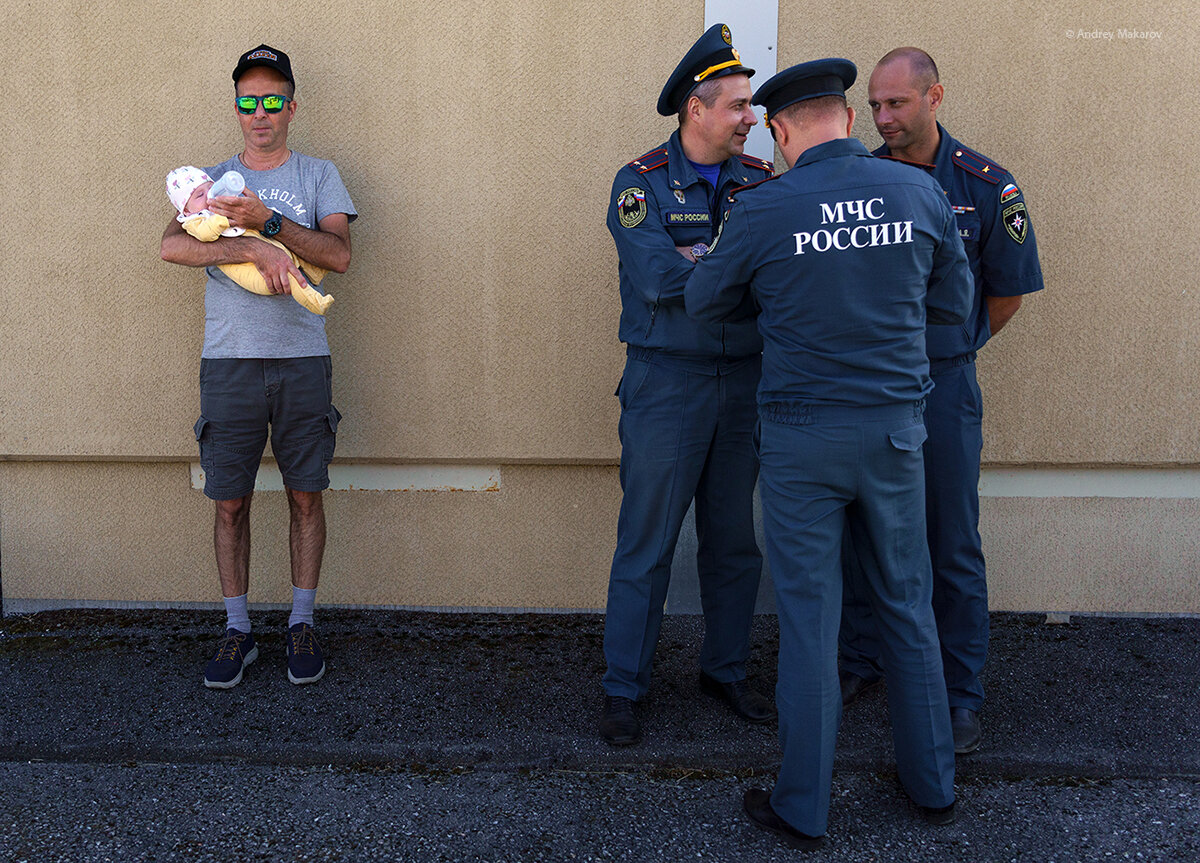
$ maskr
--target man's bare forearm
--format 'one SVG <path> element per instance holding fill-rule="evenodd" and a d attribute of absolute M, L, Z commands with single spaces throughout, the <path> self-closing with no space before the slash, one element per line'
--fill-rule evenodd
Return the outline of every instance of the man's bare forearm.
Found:
<path fill-rule="evenodd" d="M 282 219 L 281 231 L 274 237 L 298 257 L 324 269 L 340 273 L 346 272 L 350 262 L 351 252 L 347 217 L 343 214 L 336 214 L 323 219 L 319 230 L 308 229 L 286 218 Z M 327 225 L 335 230 L 326 230 Z"/>
<path fill-rule="evenodd" d="M 1022 301 L 1022 297 L 1018 295 L 1013 297 L 985 297 L 989 315 L 990 334 L 994 336 L 1007 324 L 1020 308 Z"/>
<path fill-rule="evenodd" d="M 307 228 L 281 215 L 281 230 L 273 237 L 298 257 L 324 269 L 341 273 L 348 269 L 350 258 L 349 220 L 347 214 L 335 213 L 322 218 L 315 229 Z M 209 209 L 228 218 L 231 225 L 262 231 L 275 213 L 255 195 L 247 192 L 240 196 L 215 198 L 209 201 Z"/>
<path fill-rule="evenodd" d="M 251 237 L 224 237 L 215 242 L 208 243 L 202 242 L 187 234 L 177 222 L 172 222 L 163 234 L 160 251 L 163 261 L 194 267 L 203 267 L 256 261 L 257 254 L 266 243 Z"/>

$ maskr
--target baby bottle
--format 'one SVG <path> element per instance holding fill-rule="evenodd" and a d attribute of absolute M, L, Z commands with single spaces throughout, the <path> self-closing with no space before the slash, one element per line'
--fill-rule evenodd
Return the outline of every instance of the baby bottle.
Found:
<path fill-rule="evenodd" d="M 209 199 L 222 196 L 239 196 L 245 188 L 245 182 L 243 176 L 235 170 L 230 170 L 223 174 L 219 179 L 214 182 L 207 195 Z"/>

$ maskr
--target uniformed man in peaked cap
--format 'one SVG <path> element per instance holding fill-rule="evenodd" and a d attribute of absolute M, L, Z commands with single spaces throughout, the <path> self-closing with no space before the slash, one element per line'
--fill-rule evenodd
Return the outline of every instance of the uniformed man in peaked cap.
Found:
<path fill-rule="evenodd" d="M 1023 295 L 1043 288 L 1035 238 L 1022 192 L 1009 172 L 951 137 L 935 118 L 944 93 L 934 61 L 921 49 L 908 47 L 892 50 L 880 60 L 870 78 L 868 96 L 876 127 L 885 142 L 874 155 L 910 162 L 929 172 L 947 193 L 970 262 L 975 288 L 971 312 L 964 326 L 930 326 L 926 337 L 934 388 L 927 401 L 925 455 L 927 527 L 934 581 L 933 598 L 957 754 L 966 754 L 978 748 L 982 735 L 978 716 L 984 697 L 980 676 L 987 654 L 989 623 L 985 567 L 980 534 L 978 489 L 982 443 L 982 398 L 975 371 L 975 354 L 1004 326 L 1021 305 Z M 844 705 L 880 681 L 878 633 L 865 598 L 859 595 L 854 558 L 850 557 L 840 644 L 842 659 L 840 674 Z"/>
<path fill-rule="evenodd" d="M 819 846 L 827 825 L 835 741 L 841 713 L 836 654 L 842 595 L 843 533 L 848 533 L 864 564 L 866 592 L 879 623 L 898 771 L 907 794 L 931 822 L 948 823 L 954 817 L 954 752 L 932 607 L 930 562 L 924 537 L 923 406 L 932 386 L 925 349 L 925 323 L 961 324 L 971 307 L 971 277 L 953 213 L 937 183 L 921 170 L 874 158 L 850 133 L 855 115 L 843 96 L 857 74 L 848 60 L 828 59 L 797 65 L 766 81 L 753 100 L 765 106 L 771 131 L 791 171 L 738 193 L 712 252 L 699 262 L 685 289 L 687 312 L 708 323 L 742 319 L 748 306 L 758 307 L 758 327 L 764 339 L 763 374 L 758 395 L 762 499 L 768 551 L 777 597 L 780 643 L 777 691 L 783 759 L 774 791 L 748 790 L 743 803 L 750 820 L 799 848 Z"/>
<path fill-rule="evenodd" d="M 713 240 L 731 189 L 771 176 L 772 164 L 743 154 L 747 134 L 757 120 L 750 103 L 752 70 L 742 65 L 727 26 L 718 23 L 703 34 L 671 74 L 658 101 L 659 114 L 679 117 L 679 126 L 666 143 L 630 162 L 616 174 L 606 221 L 617 245 L 622 311 L 618 336 L 627 346 L 627 361 L 619 387 L 622 502 L 608 595 L 604 647 L 607 669 L 602 681 L 605 697 L 599 732 L 610 745 L 629 745 L 642 739 L 635 705 L 647 692 L 676 543 L 684 516 L 694 500 L 698 543 L 697 562 L 706 632 L 699 659 L 701 691 L 724 701 L 744 720 L 763 723 L 774 718 L 774 707 L 746 681 L 749 634 L 761 571 L 761 556 L 755 540 L 751 503 L 758 469 L 753 447 L 754 393 L 760 374 L 762 344 L 752 320 L 703 324 L 686 316 L 682 289 L 696 262 Z"/>

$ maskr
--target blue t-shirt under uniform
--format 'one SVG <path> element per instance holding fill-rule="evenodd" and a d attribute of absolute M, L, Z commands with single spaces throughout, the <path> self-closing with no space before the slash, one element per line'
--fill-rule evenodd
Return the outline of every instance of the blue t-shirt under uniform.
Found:
<path fill-rule="evenodd" d="M 204 358 L 258 358 L 271 359 L 329 355 L 324 316 L 311 313 L 287 294 L 264 296 L 247 291 L 228 278 L 218 267 L 210 266 L 206 270 Z M 332 214 L 345 213 L 351 222 L 357 218 L 356 210 L 333 162 L 293 152 L 284 164 L 269 171 L 255 171 L 247 168 L 237 155 L 219 165 L 204 169 L 214 181 L 230 170 L 236 170 L 244 176 L 247 188 L 255 193 L 270 208 L 306 228 L 317 229 L 320 220 Z"/>
<path fill-rule="evenodd" d="M 710 165 L 702 164 L 689 159 L 690 163 L 700 176 L 709 182 L 714 189 L 717 188 L 721 163 Z"/>

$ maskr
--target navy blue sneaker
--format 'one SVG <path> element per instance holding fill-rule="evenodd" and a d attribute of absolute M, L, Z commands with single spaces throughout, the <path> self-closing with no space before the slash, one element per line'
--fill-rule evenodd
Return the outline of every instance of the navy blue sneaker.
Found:
<path fill-rule="evenodd" d="M 230 628 L 222 639 L 214 656 L 206 665 L 204 681 L 205 686 L 210 688 L 225 689 L 232 688 L 241 682 L 244 668 L 253 662 L 258 656 L 258 649 L 252 633 L 243 633 L 238 630 Z"/>
<path fill-rule="evenodd" d="M 323 675 L 325 671 L 323 656 L 312 626 L 306 623 L 297 623 L 289 628 L 287 639 L 287 654 L 288 678 L 292 684 L 304 684 L 318 681 Z"/>

